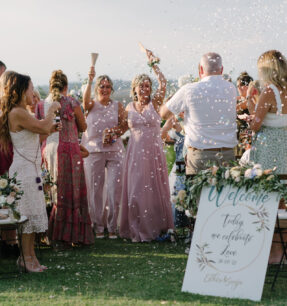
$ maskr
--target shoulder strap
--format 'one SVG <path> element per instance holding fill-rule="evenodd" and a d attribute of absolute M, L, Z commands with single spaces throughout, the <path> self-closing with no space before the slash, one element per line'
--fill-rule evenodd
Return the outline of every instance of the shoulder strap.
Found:
<path fill-rule="evenodd" d="M 277 106 L 277 110 L 278 114 L 281 114 L 282 112 L 282 105 L 280 95 L 280 93 L 278 89 L 275 85 L 271 84 L 270 83 L 269 88 L 271 88 L 272 89 L 274 93 Z"/>

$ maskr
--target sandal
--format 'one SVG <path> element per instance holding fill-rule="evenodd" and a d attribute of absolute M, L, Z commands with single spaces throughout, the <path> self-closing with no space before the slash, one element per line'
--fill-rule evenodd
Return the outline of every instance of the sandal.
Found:
<path fill-rule="evenodd" d="M 19 257 L 17 261 L 17 265 L 20 271 L 23 272 L 27 272 L 31 273 L 36 272 L 43 272 L 43 269 L 36 264 L 33 260 L 33 257 L 31 256 L 24 256 L 24 261 Z M 25 260 L 25 264 L 24 262 Z"/>

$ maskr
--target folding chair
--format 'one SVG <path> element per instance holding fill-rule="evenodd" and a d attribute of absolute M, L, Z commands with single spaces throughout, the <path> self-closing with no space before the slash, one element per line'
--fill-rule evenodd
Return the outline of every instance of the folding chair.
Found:
<path fill-rule="evenodd" d="M 284 261 L 287 260 L 287 240 L 285 243 L 284 238 L 284 234 L 286 234 L 287 236 L 287 213 L 285 209 L 278 209 L 276 220 L 276 223 L 274 231 L 275 234 L 279 234 L 279 240 L 273 240 L 273 243 L 279 243 L 281 246 L 282 250 L 282 254 L 279 262 L 275 270 L 275 272 L 271 287 L 271 290 L 274 290 L 275 285 L 279 274 L 279 272 L 281 272 L 284 265 Z M 285 184 L 287 189 L 286 179 L 287 181 L 287 174 L 281 174 L 279 175 L 278 175 L 280 180 L 285 180 Z"/>

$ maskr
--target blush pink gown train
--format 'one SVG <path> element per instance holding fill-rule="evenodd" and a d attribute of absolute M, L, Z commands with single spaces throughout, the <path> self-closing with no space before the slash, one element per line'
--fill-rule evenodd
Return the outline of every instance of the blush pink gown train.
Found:
<path fill-rule="evenodd" d="M 120 223 L 119 233 L 122 238 L 132 239 L 133 242 L 151 241 L 167 230 L 174 227 L 169 192 L 168 173 L 160 131 L 160 125 L 161 119 L 159 115 L 155 110 L 152 103 L 146 105 L 142 113 L 137 112 L 132 101 L 128 106 L 128 123 L 131 133 L 125 158 L 123 171 L 124 175 L 123 182 L 123 191 L 121 204 Z"/>

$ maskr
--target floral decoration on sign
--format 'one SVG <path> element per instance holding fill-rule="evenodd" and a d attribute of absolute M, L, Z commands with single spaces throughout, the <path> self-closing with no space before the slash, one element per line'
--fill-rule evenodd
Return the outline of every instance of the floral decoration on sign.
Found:
<path fill-rule="evenodd" d="M 260 232 L 265 229 L 269 231 L 270 231 L 270 228 L 268 226 L 269 219 L 269 215 L 267 209 L 263 206 L 265 205 L 261 205 L 257 210 L 249 206 L 247 207 L 252 211 L 248 213 L 253 216 L 257 217 L 257 220 L 252 223 L 258 225 L 257 230 L 259 232 Z"/>
<path fill-rule="evenodd" d="M 213 265 L 211 265 L 215 263 L 215 261 L 214 260 L 208 259 L 208 255 L 209 257 L 211 253 L 212 255 L 212 252 L 207 250 L 208 248 L 208 244 L 206 243 L 201 246 L 197 244 L 196 245 L 197 251 L 196 255 L 197 255 L 196 259 L 199 265 L 201 272 L 205 267 L 210 266 L 208 267 L 213 267 Z"/>
<path fill-rule="evenodd" d="M 186 180 L 186 190 L 180 190 L 177 197 L 176 206 L 177 209 L 185 212 L 188 217 L 196 216 L 199 197 L 204 186 L 215 186 L 217 191 L 221 190 L 224 186 L 229 185 L 236 188 L 245 188 L 247 192 L 251 187 L 256 194 L 263 190 L 267 193 L 275 192 L 278 193 L 280 197 L 287 201 L 287 189 L 285 185 L 281 183 L 280 179 L 275 173 L 276 168 L 272 169 L 266 169 L 264 170 L 260 164 L 253 164 L 241 165 L 237 162 L 232 162 L 232 165 L 220 166 L 212 165 L 207 169 L 201 171 L 192 178 Z M 259 212 L 260 216 L 264 216 L 264 212 Z M 260 220 L 267 220 L 260 217 Z"/>
<path fill-rule="evenodd" d="M 7 173 L 1 176 L 0 177 L 0 208 L 7 208 L 12 210 L 13 214 L 16 219 L 20 219 L 20 215 L 17 202 L 20 200 L 24 192 L 20 189 L 20 187 L 21 183 L 16 179 L 17 173 L 15 173 L 11 178 Z"/>

